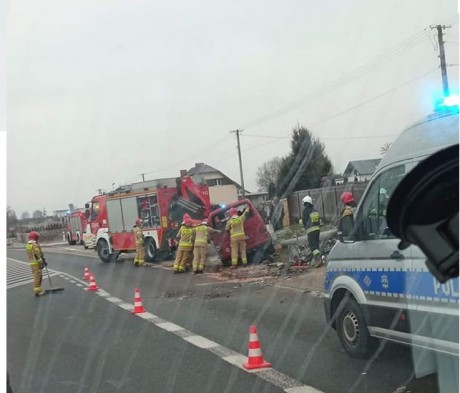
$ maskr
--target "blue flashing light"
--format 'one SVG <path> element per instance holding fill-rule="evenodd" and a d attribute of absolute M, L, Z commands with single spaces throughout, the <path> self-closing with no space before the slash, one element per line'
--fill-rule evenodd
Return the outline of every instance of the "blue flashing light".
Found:
<path fill-rule="evenodd" d="M 458 95 L 449 95 L 449 96 L 438 99 L 435 104 L 435 111 L 438 112 L 458 112 L 459 110 L 460 99 Z"/>
<path fill-rule="evenodd" d="M 222 208 L 226 208 L 226 206 L 227 205 L 223 204 L 219 206 Z"/>
<path fill-rule="evenodd" d="M 444 105 L 449 107 L 458 106 L 459 106 L 459 97 L 456 95 L 451 95 L 449 96 L 444 98 Z"/>

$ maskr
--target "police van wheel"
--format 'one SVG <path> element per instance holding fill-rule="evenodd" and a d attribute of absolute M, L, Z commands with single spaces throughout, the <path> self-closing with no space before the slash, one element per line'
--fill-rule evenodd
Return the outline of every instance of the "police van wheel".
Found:
<path fill-rule="evenodd" d="M 340 306 L 341 310 L 336 324 L 337 333 L 340 341 L 343 347 L 350 356 L 356 358 L 365 358 L 370 356 L 375 348 L 375 344 L 376 340 L 369 335 L 366 322 L 362 311 L 358 304 L 353 299 L 346 299 Z"/>
<path fill-rule="evenodd" d="M 154 262 L 156 258 L 157 254 L 157 250 L 155 242 L 153 238 L 150 237 L 146 239 L 145 244 L 145 260 L 148 262 Z"/>

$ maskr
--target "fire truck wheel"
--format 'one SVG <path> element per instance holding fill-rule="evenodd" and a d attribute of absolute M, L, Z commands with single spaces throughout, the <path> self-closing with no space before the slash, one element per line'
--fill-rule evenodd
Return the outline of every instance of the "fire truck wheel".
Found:
<path fill-rule="evenodd" d="M 156 244 L 154 239 L 150 237 L 148 237 L 145 242 L 145 260 L 148 262 L 154 262 L 156 258 L 157 252 Z"/>
<path fill-rule="evenodd" d="M 67 240 L 69 245 L 75 245 L 76 243 L 76 242 L 71 240 L 70 234 L 67 234 Z"/>
<path fill-rule="evenodd" d="M 106 240 L 102 239 L 100 239 L 97 244 L 97 252 L 99 257 L 102 262 L 107 263 L 111 261 L 111 253 L 110 255 L 108 244 Z"/>

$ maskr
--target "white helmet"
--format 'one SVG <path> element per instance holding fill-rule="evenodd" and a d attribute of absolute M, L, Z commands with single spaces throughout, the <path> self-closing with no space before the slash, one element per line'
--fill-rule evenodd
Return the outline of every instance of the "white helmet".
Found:
<path fill-rule="evenodd" d="M 302 201 L 304 202 L 302 203 L 306 203 L 313 204 L 313 201 L 311 197 L 307 195 L 307 196 L 304 197 Z"/>

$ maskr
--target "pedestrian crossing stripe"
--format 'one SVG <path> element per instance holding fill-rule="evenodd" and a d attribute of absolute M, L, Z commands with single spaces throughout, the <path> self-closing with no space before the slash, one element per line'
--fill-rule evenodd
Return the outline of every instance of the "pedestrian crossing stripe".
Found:
<path fill-rule="evenodd" d="M 9 289 L 20 286 L 28 284 L 33 283 L 33 279 L 32 272 L 29 266 L 25 264 L 21 264 L 8 260 L 7 263 L 7 289 Z M 48 269 L 50 276 L 54 276 L 58 274 L 55 271 Z"/>

